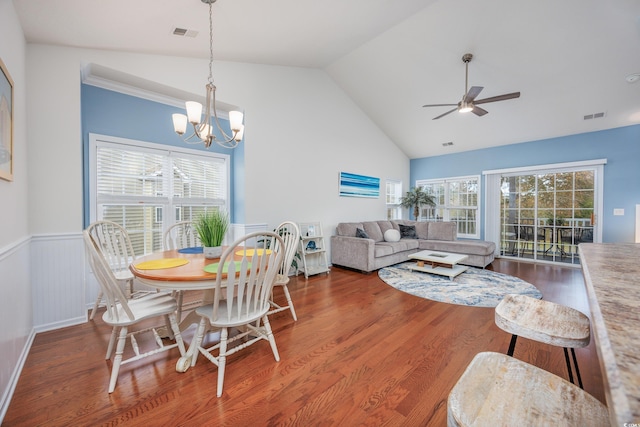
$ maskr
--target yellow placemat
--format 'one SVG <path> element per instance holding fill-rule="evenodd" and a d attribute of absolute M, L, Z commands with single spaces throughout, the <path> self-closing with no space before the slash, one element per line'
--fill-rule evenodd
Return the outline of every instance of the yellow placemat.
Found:
<path fill-rule="evenodd" d="M 256 249 L 247 249 L 245 250 L 239 250 L 234 253 L 238 256 L 242 256 L 246 253 L 247 256 L 253 256 L 256 250 Z M 265 252 L 265 250 L 263 249 L 257 249 L 257 251 L 258 256 L 262 256 Z M 269 249 L 266 249 L 266 254 L 270 254 L 273 252 Z"/>
<path fill-rule="evenodd" d="M 162 259 L 140 262 L 142 263 L 135 264 L 135 268 L 142 270 L 160 269 L 164 269 L 177 267 L 189 263 L 189 260 L 182 258 L 166 258 Z"/>
<path fill-rule="evenodd" d="M 210 273 L 212 273 L 216 274 L 218 270 L 219 264 L 218 262 L 207 265 L 207 266 L 204 267 L 204 271 Z M 223 266 L 223 273 L 227 273 L 228 271 L 229 262 L 225 262 Z M 236 271 L 238 271 L 241 265 L 241 261 L 234 261 Z M 247 263 L 247 268 L 251 268 L 251 263 Z"/>

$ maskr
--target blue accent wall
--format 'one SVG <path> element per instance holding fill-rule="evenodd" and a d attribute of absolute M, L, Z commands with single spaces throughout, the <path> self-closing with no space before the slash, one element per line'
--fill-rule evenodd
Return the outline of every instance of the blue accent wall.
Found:
<path fill-rule="evenodd" d="M 607 159 L 607 163 L 604 167 L 604 218 L 599 219 L 603 232 L 603 242 L 633 242 L 635 235 L 635 205 L 640 203 L 640 125 L 619 128 L 502 146 L 453 154 L 415 159 L 410 161 L 410 183 L 413 188 L 417 180 L 473 175 L 480 175 L 484 171 L 489 170 L 598 159 Z M 624 216 L 613 216 L 613 208 L 623 208 L 625 212 Z M 484 177 L 482 181 L 481 215 L 484 215 Z M 481 217 L 481 235 L 484 236 L 484 217 Z"/>
<path fill-rule="evenodd" d="M 89 224 L 89 134 L 94 133 L 178 147 L 221 153 L 230 155 L 230 211 L 232 223 L 244 222 L 244 196 L 237 197 L 242 202 L 242 206 L 236 206 L 236 181 L 244 182 L 244 140 L 235 150 L 226 149 L 214 144 L 207 150 L 202 144 L 187 145 L 173 130 L 172 113 L 185 113 L 183 109 L 152 101 L 89 85 L 83 84 L 81 88 L 81 112 L 83 151 L 83 158 L 84 228 Z M 222 126 L 228 126 L 228 121 L 221 119 Z M 243 183 L 239 192 L 244 193 Z"/>

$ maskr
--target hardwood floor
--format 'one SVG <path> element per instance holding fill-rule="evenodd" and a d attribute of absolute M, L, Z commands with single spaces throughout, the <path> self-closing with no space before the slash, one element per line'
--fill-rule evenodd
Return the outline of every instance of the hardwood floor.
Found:
<path fill-rule="evenodd" d="M 223 397 L 216 398 L 217 368 L 202 357 L 187 373 L 177 373 L 174 368 L 178 355 L 177 350 L 123 366 L 114 393 L 107 393 L 111 363 L 104 360 L 110 329 L 100 318 L 81 325 L 39 334 L 35 338 L 2 426 L 94 426 L 98 425 L 247 426 L 297 425 L 302 426 L 446 426 L 446 400 L 449 392 L 475 354 L 482 351 L 506 352 L 511 337 L 494 325 L 494 309 L 458 306 L 426 300 L 403 293 L 384 284 L 375 273 L 367 275 L 334 267 L 329 275 L 291 278 L 290 288 L 299 320 L 294 323 L 288 312 L 277 313 L 271 320 L 281 358 L 280 362 L 275 362 L 267 342 L 261 342 L 230 357 L 227 365 Z M 496 259 L 490 269 L 519 277 L 538 286 L 546 299 L 570 306 L 589 314 L 581 269 Z M 515 357 L 567 378 L 562 350 L 520 338 L 516 347 Z M 604 402 L 602 379 L 593 341 L 587 348 L 577 350 L 585 390 Z M 193 325 L 184 335 L 189 342 L 193 333 Z"/>

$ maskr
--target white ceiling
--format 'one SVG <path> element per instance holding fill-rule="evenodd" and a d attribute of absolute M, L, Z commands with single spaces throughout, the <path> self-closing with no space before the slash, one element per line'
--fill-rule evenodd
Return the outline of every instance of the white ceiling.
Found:
<path fill-rule="evenodd" d="M 504 0 L 218 0 L 213 6 L 215 60 L 221 60 L 325 69 L 362 110 L 411 158 L 416 158 L 625 126 L 640 123 L 640 82 L 627 83 L 625 76 L 640 72 L 640 0 L 542 0 L 525 2 Z M 196 0 L 13 0 L 28 42 L 182 56 L 208 57 L 208 6 Z M 422 104 L 457 103 L 464 93 L 465 68 L 461 58 L 466 51 L 475 54 L 469 66 L 469 85 L 485 87 L 477 99 L 518 91 L 522 92 L 519 99 L 481 105 L 490 113 L 482 117 L 455 112 L 436 121 L 430 119 L 446 111 L 448 107 L 422 108 Z M 175 26 L 199 32 L 196 38 L 172 36 Z M 604 112 L 606 117 L 584 121 L 584 115 Z M 443 147 L 449 140 L 455 145 Z"/>

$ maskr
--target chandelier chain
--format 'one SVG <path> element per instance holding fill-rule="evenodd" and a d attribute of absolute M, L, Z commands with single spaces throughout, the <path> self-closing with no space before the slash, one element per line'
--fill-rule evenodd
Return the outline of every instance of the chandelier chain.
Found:
<path fill-rule="evenodd" d="M 204 143 L 205 148 L 209 148 L 214 141 L 222 147 L 233 149 L 242 141 L 244 130 L 243 113 L 239 111 L 229 111 L 229 123 L 231 131 L 231 136 L 223 129 L 219 120 L 216 105 L 216 88 L 213 77 L 213 4 L 217 0 L 201 0 L 209 5 L 209 69 L 208 82 L 206 86 L 206 91 L 204 111 L 201 104 L 197 102 L 186 102 L 187 115 L 177 113 L 172 115 L 175 132 L 181 136 L 185 134 L 188 122 L 193 126 L 193 134 L 183 139 L 188 144 Z M 222 137 L 218 140 L 213 129 L 217 129 Z"/>
<path fill-rule="evenodd" d="M 210 52 L 209 61 L 209 71 L 208 82 L 213 85 L 213 75 L 212 71 L 213 61 L 213 29 L 212 10 L 212 6 L 213 2 L 210 2 L 209 5 L 209 48 L 210 46 L 209 54 Z"/>

